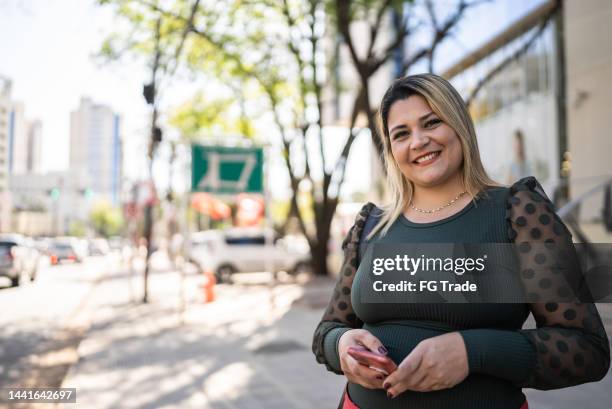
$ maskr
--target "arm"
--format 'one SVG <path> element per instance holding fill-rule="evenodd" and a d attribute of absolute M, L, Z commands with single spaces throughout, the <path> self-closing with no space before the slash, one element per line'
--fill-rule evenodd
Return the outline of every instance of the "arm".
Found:
<path fill-rule="evenodd" d="M 554 211 L 554 207 L 534 177 L 521 179 L 511 187 L 508 202 L 508 234 L 511 241 L 518 245 L 518 258 L 522 283 L 529 301 L 528 305 L 536 321 L 537 329 L 510 331 L 483 329 L 462 331 L 467 352 L 470 371 L 483 373 L 508 379 L 520 386 L 538 389 L 556 389 L 599 380 L 607 373 L 610 363 L 610 353 L 608 339 L 595 305 L 587 302 L 579 302 L 575 296 L 581 290 L 582 276 L 570 233 Z"/>
<path fill-rule="evenodd" d="M 341 336 L 350 329 L 361 328 L 363 324 L 356 316 L 351 304 L 351 288 L 358 265 L 358 253 L 359 241 L 367 216 L 375 205 L 368 203 L 362 208 L 342 245 L 344 257 L 338 281 L 336 285 L 331 299 L 314 333 L 312 348 L 318 362 L 326 365 L 327 369 L 338 374 L 342 374 L 338 352 L 338 342 Z"/>

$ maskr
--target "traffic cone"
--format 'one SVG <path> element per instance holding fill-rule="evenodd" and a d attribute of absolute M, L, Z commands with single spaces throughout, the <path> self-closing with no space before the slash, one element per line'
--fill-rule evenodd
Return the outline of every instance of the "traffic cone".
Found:
<path fill-rule="evenodd" d="M 209 270 L 204 270 L 204 281 L 203 285 L 204 297 L 204 303 L 213 302 L 215 299 L 215 293 L 214 289 L 216 282 L 216 278 L 213 273 Z"/>

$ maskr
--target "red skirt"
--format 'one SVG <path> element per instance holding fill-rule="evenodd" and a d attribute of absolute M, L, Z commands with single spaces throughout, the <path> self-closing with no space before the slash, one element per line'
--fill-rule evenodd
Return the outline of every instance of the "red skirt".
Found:
<path fill-rule="evenodd" d="M 359 409 L 359 408 L 350 398 L 347 391 L 345 391 L 342 409 Z M 518 409 L 529 409 L 529 407 L 527 402 L 526 399 L 523 405 Z"/>

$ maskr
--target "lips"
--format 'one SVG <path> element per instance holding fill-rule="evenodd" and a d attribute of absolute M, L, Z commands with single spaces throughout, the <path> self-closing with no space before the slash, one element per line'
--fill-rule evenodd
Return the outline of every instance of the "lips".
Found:
<path fill-rule="evenodd" d="M 432 151 L 418 156 L 413 162 L 414 164 L 418 164 L 427 163 L 436 158 L 440 155 L 440 151 Z"/>

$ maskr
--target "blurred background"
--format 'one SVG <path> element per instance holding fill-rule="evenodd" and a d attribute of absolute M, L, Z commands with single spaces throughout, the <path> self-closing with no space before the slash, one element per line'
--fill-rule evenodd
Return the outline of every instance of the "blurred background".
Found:
<path fill-rule="evenodd" d="M 605 0 L 84 0 L 0 0 L 0 387 L 75 387 L 78 405 L 89 408 L 336 408 L 345 380 L 317 365 L 310 349 L 312 334 L 330 297 L 342 260 L 341 243 L 361 206 L 368 201 L 383 204 L 387 197 L 376 127 L 377 105 L 391 81 L 406 74 L 432 72 L 448 78 L 464 97 L 475 122 L 481 155 L 490 177 L 506 185 L 531 174 L 539 180 L 579 243 L 612 243 L 612 138 L 608 137 L 612 124 L 612 3 Z M 598 383 L 546 392 L 525 390 L 533 408 L 608 408 L 612 376 Z M 602 303 L 598 307 L 610 335 L 612 308 Z"/>

